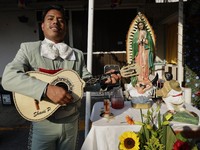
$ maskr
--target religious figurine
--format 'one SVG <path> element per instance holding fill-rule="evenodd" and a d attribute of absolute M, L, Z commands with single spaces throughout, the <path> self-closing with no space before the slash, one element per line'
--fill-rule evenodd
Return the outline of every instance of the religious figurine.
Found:
<path fill-rule="evenodd" d="M 199 121 L 199 117 L 198 116 L 195 112 L 189 111 L 185 109 L 185 100 L 182 93 L 183 92 L 182 89 L 177 81 L 173 80 L 173 75 L 169 72 L 165 72 L 164 76 L 163 77 L 165 81 L 162 88 L 161 89 L 156 91 L 156 95 L 159 96 L 161 96 L 164 102 L 165 102 L 168 109 L 168 111 L 163 115 L 166 116 L 170 113 L 172 114 L 172 117 L 168 120 L 171 121 L 184 122 L 186 123 L 198 125 Z"/>
<path fill-rule="evenodd" d="M 134 88 L 136 84 L 138 82 L 142 82 L 146 85 L 149 85 L 147 89 L 146 90 L 151 89 L 152 85 L 149 79 L 149 76 L 154 68 L 153 64 L 155 56 L 154 54 L 155 52 L 155 44 L 156 46 L 154 32 L 146 17 L 142 14 L 139 12 L 138 14 L 132 22 L 129 29 L 127 36 L 126 46 L 127 48 L 127 62 L 130 63 L 134 62 L 139 64 L 140 68 L 141 68 L 141 72 L 138 77 L 135 76 L 131 78 L 131 82 Z M 144 91 L 141 91 L 138 90 L 139 93 L 142 92 L 143 95 Z"/>
<path fill-rule="evenodd" d="M 129 29 L 127 36 L 126 46 L 127 48 L 127 62 L 130 63 L 137 63 L 140 67 L 141 71 L 139 75 L 131 77 L 131 81 L 129 85 L 125 88 L 130 95 L 132 99 L 139 101 L 143 103 L 149 102 L 150 95 L 152 94 L 153 90 L 153 85 L 151 80 L 150 82 L 149 76 L 154 68 L 153 64 L 155 56 L 154 54 L 155 52 L 155 37 L 154 32 L 146 17 L 142 14 L 139 12 L 138 14 L 132 22 Z"/>
<path fill-rule="evenodd" d="M 152 85 L 148 77 L 149 77 L 149 74 L 153 68 L 153 56 L 154 46 L 152 38 L 150 34 L 145 28 L 145 23 L 143 20 L 139 20 L 138 24 L 138 28 L 136 33 L 134 35 L 132 43 L 133 54 L 132 56 L 134 61 L 139 64 L 140 68 L 141 68 L 141 72 L 139 76 L 137 78 L 139 82 L 142 82 L 148 85 L 148 90 L 151 86 L 152 88 Z M 133 86 L 135 85 L 134 82 L 134 78 L 133 76 L 132 81 Z M 141 94 L 145 92 L 141 91 L 142 92 Z M 139 90 L 138 92 L 140 93 Z"/>
<path fill-rule="evenodd" d="M 165 81 L 162 88 L 161 89 L 156 91 L 156 95 L 159 96 L 161 96 L 164 101 L 166 104 L 169 111 L 173 114 L 174 114 L 178 111 L 185 111 L 187 113 L 193 115 L 183 107 L 185 103 L 185 101 L 182 92 L 183 92 L 181 86 L 180 88 L 180 84 L 177 81 L 173 80 L 173 75 L 169 72 L 165 72 L 165 75 L 163 77 Z"/>

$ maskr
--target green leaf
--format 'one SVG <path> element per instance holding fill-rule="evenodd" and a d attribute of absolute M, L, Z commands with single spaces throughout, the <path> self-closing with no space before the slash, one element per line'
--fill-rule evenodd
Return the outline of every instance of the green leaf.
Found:
<path fill-rule="evenodd" d="M 158 139 L 162 142 L 159 143 L 163 144 L 163 139 L 162 141 L 163 135 L 164 134 L 159 134 L 159 135 Z"/>
<path fill-rule="evenodd" d="M 160 110 L 158 113 L 158 126 L 160 130 L 161 127 L 161 121 Z"/>
<path fill-rule="evenodd" d="M 144 126 L 146 125 L 143 125 L 139 132 L 137 132 L 141 134 L 143 138 L 142 138 L 144 141 L 145 143 L 146 139 L 145 128 Z"/>
<path fill-rule="evenodd" d="M 148 143 L 150 139 L 150 135 L 149 133 L 150 131 L 146 128 L 148 127 L 144 126 L 145 136 Z"/>
<path fill-rule="evenodd" d="M 168 125 L 169 123 L 169 121 L 165 121 L 161 124 L 164 125 Z"/>
<path fill-rule="evenodd" d="M 140 109 L 141 119 L 143 123 L 143 118 L 142 115 L 143 117 L 142 110 L 142 109 Z"/>
<path fill-rule="evenodd" d="M 147 118 L 147 116 L 143 114 L 141 115 L 146 118 Z"/>
<path fill-rule="evenodd" d="M 152 106 L 151 109 L 153 113 L 154 111 L 153 107 Z"/>
<path fill-rule="evenodd" d="M 147 113 L 147 115 L 150 115 L 150 112 L 148 108 Z"/>
<path fill-rule="evenodd" d="M 189 142 L 190 148 L 193 150 L 198 150 L 198 149 L 194 141 L 190 141 L 192 142 Z"/>
<path fill-rule="evenodd" d="M 167 126 L 164 125 L 163 128 L 163 142 L 162 142 L 165 146 L 166 144 L 166 137 L 168 136 L 167 133 Z"/>
<path fill-rule="evenodd" d="M 157 132 L 156 132 L 152 130 L 150 130 L 152 135 L 155 137 L 157 137 L 158 136 Z"/>
<path fill-rule="evenodd" d="M 172 150 L 173 148 L 174 143 L 177 141 L 176 135 L 174 133 L 170 126 L 166 126 L 167 130 L 166 137 L 166 150 Z M 164 135 L 165 135 L 164 131 L 163 134 Z"/>
<path fill-rule="evenodd" d="M 134 123 L 139 125 L 143 125 L 145 124 L 139 121 L 134 121 Z"/>
<path fill-rule="evenodd" d="M 166 121 L 165 115 L 163 115 L 163 122 Z"/>
<path fill-rule="evenodd" d="M 158 106 L 156 110 L 157 113 L 160 109 L 160 106 Z"/>
<path fill-rule="evenodd" d="M 196 146 L 191 149 L 193 150 L 198 150 L 198 148 Z"/>
<path fill-rule="evenodd" d="M 138 135 L 140 143 L 140 147 L 143 147 L 144 143 L 145 145 L 145 140 L 143 134 L 139 132 L 138 131 Z"/>
<path fill-rule="evenodd" d="M 150 124 L 150 119 L 147 119 L 146 123 L 147 121 L 147 124 Z"/>
<path fill-rule="evenodd" d="M 188 140 L 184 134 L 185 133 L 181 132 L 177 134 L 176 137 L 178 139 L 182 141 L 183 142 L 187 142 Z"/>

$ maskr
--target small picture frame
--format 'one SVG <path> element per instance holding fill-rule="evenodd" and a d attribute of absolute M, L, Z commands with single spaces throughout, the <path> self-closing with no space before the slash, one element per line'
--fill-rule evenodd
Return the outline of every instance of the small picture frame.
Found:
<path fill-rule="evenodd" d="M 1 98 L 3 105 L 11 105 L 12 104 L 11 95 L 12 94 L 1 94 Z"/>

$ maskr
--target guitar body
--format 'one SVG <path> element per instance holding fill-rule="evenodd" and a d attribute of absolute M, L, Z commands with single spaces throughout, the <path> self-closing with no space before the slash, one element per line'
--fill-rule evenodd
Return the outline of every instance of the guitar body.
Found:
<path fill-rule="evenodd" d="M 35 122 L 36 121 L 40 121 L 52 115 L 61 105 L 55 103 L 46 97 L 40 101 L 38 101 L 30 97 L 17 93 L 13 92 L 14 103 L 18 112 L 19 112 L 21 116 L 27 120 Z M 74 102 L 72 102 L 72 104 L 77 102 L 78 101 L 82 99 L 83 95 L 83 89 L 85 86 L 85 82 L 79 77 L 78 73 L 73 70 L 67 69 L 66 70 L 62 70 L 55 74 L 49 74 L 41 72 L 36 71 L 32 71 L 28 72 L 29 75 L 35 78 L 43 81 L 48 83 L 52 85 L 64 87 L 68 92 L 70 92 L 74 99 Z"/>

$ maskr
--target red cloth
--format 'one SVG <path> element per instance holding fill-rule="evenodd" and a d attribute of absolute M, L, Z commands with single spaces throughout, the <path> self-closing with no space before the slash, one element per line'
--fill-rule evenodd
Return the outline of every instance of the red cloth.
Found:
<path fill-rule="evenodd" d="M 40 68 L 39 67 L 39 71 L 42 72 L 50 74 L 54 74 L 60 71 L 60 70 L 64 70 L 61 68 L 56 70 L 52 70 Z"/>
<path fill-rule="evenodd" d="M 182 93 L 180 93 L 180 94 L 172 96 L 173 97 L 183 96 L 182 95 Z"/>

